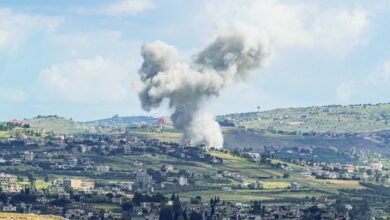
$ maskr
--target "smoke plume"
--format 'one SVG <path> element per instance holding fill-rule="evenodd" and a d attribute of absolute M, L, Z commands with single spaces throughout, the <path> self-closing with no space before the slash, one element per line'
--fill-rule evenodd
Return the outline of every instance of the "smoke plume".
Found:
<path fill-rule="evenodd" d="M 139 84 L 139 96 L 143 109 L 147 111 L 159 107 L 164 100 L 168 101 L 169 107 L 173 109 L 173 113 L 171 117 L 174 127 L 183 133 L 183 140 L 190 140 L 192 144 L 204 144 L 209 147 L 223 148 L 223 138 L 220 126 L 214 119 L 214 117 L 206 112 L 203 104 L 205 100 L 211 97 L 218 97 L 224 89 L 230 84 L 238 81 L 247 79 L 248 74 L 255 69 L 263 66 L 269 55 L 267 44 L 260 38 L 247 34 L 242 31 L 235 31 L 225 34 L 219 35 L 204 48 L 194 55 L 192 60 L 192 66 L 185 63 L 175 48 L 163 42 L 159 41 L 143 45 L 141 50 L 141 54 L 144 60 L 141 68 L 139 71 L 140 77 Z"/>

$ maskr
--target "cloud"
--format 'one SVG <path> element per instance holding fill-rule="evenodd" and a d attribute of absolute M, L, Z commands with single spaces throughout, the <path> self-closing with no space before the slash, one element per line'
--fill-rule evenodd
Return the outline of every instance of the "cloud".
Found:
<path fill-rule="evenodd" d="M 126 101 L 131 93 L 129 86 L 131 80 L 128 73 L 129 69 L 129 64 L 115 63 L 99 55 L 91 59 L 78 59 L 74 61 L 54 65 L 40 72 L 40 81 L 46 90 L 48 92 L 59 101 L 73 102 L 78 103 L 97 103 L 104 102 L 109 103 Z"/>
<path fill-rule="evenodd" d="M 23 102 L 27 99 L 27 95 L 25 91 L 20 89 L 6 88 L 0 88 L 0 100 L 1 100 L 14 103 L 18 103 Z"/>
<path fill-rule="evenodd" d="M 104 57 L 109 58 L 112 60 L 123 60 L 123 58 L 132 57 L 136 60 L 138 59 L 140 62 L 139 48 L 142 43 L 135 40 L 129 40 L 124 38 L 121 31 L 113 31 L 101 30 L 99 31 L 81 32 L 61 34 L 57 34 L 54 39 L 54 42 L 59 46 L 61 50 L 66 51 L 72 58 L 87 57 L 95 56 L 97 54 L 104 54 Z"/>
<path fill-rule="evenodd" d="M 150 0 L 122 0 L 109 5 L 105 11 L 106 14 L 115 16 L 122 15 L 131 14 L 129 15 L 134 15 L 147 10 L 153 9 L 156 7 L 154 3 Z"/>
<path fill-rule="evenodd" d="M 63 20 L 63 18 L 59 17 L 36 15 L 22 14 L 14 13 L 11 9 L 5 8 L 0 8 L 0 49 L 9 49 L 13 50 L 17 49 L 24 40 L 32 33 L 37 30 L 51 31 L 55 29 Z"/>
<path fill-rule="evenodd" d="M 207 21 L 213 25 L 211 28 L 228 28 L 233 24 L 243 24 L 251 26 L 267 34 L 273 39 L 276 46 L 283 48 L 290 47 L 309 48 L 313 48 L 332 51 L 333 49 L 339 53 L 344 53 L 354 47 L 365 43 L 365 34 L 369 25 L 368 12 L 361 8 L 354 8 L 326 7 L 310 3 L 301 4 L 295 3 L 288 3 L 276 0 L 266 0 L 262 1 L 252 0 L 237 1 L 233 0 L 218 0 L 205 3 L 205 11 L 201 15 L 201 21 Z"/>
<path fill-rule="evenodd" d="M 83 14 L 93 14 L 102 15 L 117 16 L 132 15 L 136 15 L 145 11 L 154 9 L 157 7 L 156 6 L 152 0 L 117 0 L 113 2 L 113 3 L 93 8 L 79 8 L 78 7 L 77 12 Z"/>
<path fill-rule="evenodd" d="M 337 100 L 342 101 L 340 102 L 345 102 L 350 101 L 350 100 L 356 93 L 355 87 L 353 82 L 344 82 L 339 85 L 336 90 L 336 96 Z"/>
<path fill-rule="evenodd" d="M 345 82 L 341 83 L 336 90 L 336 96 L 337 100 L 344 102 L 350 101 L 353 98 L 363 98 L 368 96 L 371 100 L 376 99 L 383 97 L 383 94 L 387 94 L 388 88 L 388 84 L 390 81 L 390 60 L 385 60 L 382 64 L 378 66 L 375 70 L 359 79 L 352 80 Z"/>
<path fill-rule="evenodd" d="M 388 82 L 390 81 L 390 60 L 386 60 L 385 62 L 378 67 L 377 68 L 374 72 L 370 73 L 365 81 L 365 84 L 368 85 L 377 85 Z"/>

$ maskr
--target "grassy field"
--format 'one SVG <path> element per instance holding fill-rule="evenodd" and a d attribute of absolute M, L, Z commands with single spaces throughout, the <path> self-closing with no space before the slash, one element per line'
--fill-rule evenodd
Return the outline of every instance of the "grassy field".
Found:
<path fill-rule="evenodd" d="M 332 192 L 335 192 L 341 189 L 361 189 L 365 188 L 357 181 L 353 180 L 328 180 L 312 179 L 308 179 L 300 182 L 312 188 L 314 188 Z"/>
<path fill-rule="evenodd" d="M 266 200 L 285 199 L 289 199 L 293 198 L 298 199 L 308 197 L 314 197 L 312 196 L 319 197 L 327 194 L 313 191 L 291 192 L 270 191 L 260 190 L 238 190 L 236 189 L 231 191 L 216 190 L 200 191 L 196 191 L 188 192 L 180 194 L 180 198 L 187 200 L 191 198 L 199 195 L 206 201 L 216 196 L 219 196 L 221 200 L 233 202 L 241 201 L 242 202 L 246 202 L 256 200 Z"/>
<path fill-rule="evenodd" d="M 211 151 L 210 154 L 212 155 L 223 159 L 223 165 L 218 166 L 220 167 L 231 172 L 237 172 L 254 178 L 261 177 L 267 177 L 271 176 L 278 177 L 282 176 L 284 174 L 282 172 L 274 169 L 271 169 L 265 166 L 255 163 L 250 162 L 248 161 L 244 158 L 234 156 L 220 152 L 216 151 Z"/>
<path fill-rule="evenodd" d="M 43 215 L 28 214 L 10 213 L 4 212 L 0 212 L 0 219 L 13 219 L 24 220 L 22 219 L 31 220 L 61 220 L 65 218 L 55 216 Z"/>
<path fill-rule="evenodd" d="M 138 131 L 132 131 L 128 133 L 149 137 L 147 138 L 156 138 L 163 142 L 179 142 L 180 138 L 181 138 L 181 134 L 178 132 L 165 131 L 161 132 L 156 132 Z"/>
<path fill-rule="evenodd" d="M 9 132 L 7 131 L 0 131 L 0 138 L 5 138 L 9 137 Z"/>
<path fill-rule="evenodd" d="M 92 127 L 83 124 L 79 122 L 64 118 L 60 117 L 45 117 L 41 118 L 36 118 L 28 119 L 27 121 L 30 125 L 31 128 L 36 130 L 42 128 L 46 130 L 47 131 L 51 131 L 59 133 L 63 133 L 67 134 L 72 133 L 89 132 L 93 131 Z"/>
<path fill-rule="evenodd" d="M 336 193 L 341 189 L 361 189 L 363 188 L 358 181 L 350 180 L 330 180 L 308 179 L 304 179 L 300 177 L 299 173 L 303 167 L 288 163 L 290 170 L 290 178 L 286 179 L 270 179 L 259 181 L 263 184 L 264 190 L 240 190 L 226 191 L 222 190 L 222 186 L 219 190 L 212 189 L 212 190 L 203 191 L 187 192 L 183 194 L 183 197 L 188 198 L 198 194 L 206 198 L 210 198 L 217 195 L 229 201 L 241 201 L 258 200 L 280 199 L 287 198 L 300 198 L 325 195 L 332 195 Z M 249 162 L 245 159 L 216 151 L 211 151 L 210 154 L 224 159 L 224 165 L 215 166 L 222 170 L 228 170 L 237 172 L 248 175 L 253 178 L 245 180 L 248 183 L 252 183 L 259 180 L 255 177 L 269 175 L 276 177 L 282 175 L 281 171 L 261 165 L 255 163 Z M 288 190 L 292 182 L 298 182 L 302 187 L 303 192 L 296 192 Z M 279 160 L 272 160 L 273 163 L 279 163 Z M 321 189 L 321 193 L 316 191 Z"/>

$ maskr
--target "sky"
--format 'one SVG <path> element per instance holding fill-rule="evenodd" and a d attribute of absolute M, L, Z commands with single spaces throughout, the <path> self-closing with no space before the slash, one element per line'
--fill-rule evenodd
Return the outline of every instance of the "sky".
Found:
<path fill-rule="evenodd" d="M 58 0 L 54 1 L 34 0 L 2 0 L 0 4 L 0 120 L 22 119 L 42 115 L 58 115 L 84 121 L 109 117 L 113 115 L 167 115 L 171 111 L 164 106 L 149 112 L 143 111 L 138 98 L 135 84 L 142 61 L 140 54 L 142 44 L 159 40 L 173 45 L 188 60 L 217 34 L 238 25 L 244 25 L 267 37 L 272 45 L 271 57 L 266 66 L 254 72 L 246 82 L 238 82 L 228 87 L 220 97 L 207 100 L 205 108 L 215 114 L 255 111 L 259 105 L 263 110 L 278 108 L 335 104 L 381 103 L 390 101 L 390 0 L 384 0 L 329 0 L 239 0 L 190 0 L 186 1 L 174 0 L 80 0 L 76 1 Z"/>

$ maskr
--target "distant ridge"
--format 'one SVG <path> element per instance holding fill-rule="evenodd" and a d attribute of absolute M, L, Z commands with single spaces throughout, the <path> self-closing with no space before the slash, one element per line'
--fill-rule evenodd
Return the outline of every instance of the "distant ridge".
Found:
<path fill-rule="evenodd" d="M 294 134 L 317 133 L 352 133 L 373 132 L 390 130 L 390 103 L 381 103 L 377 104 L 332 105 L 304 107 L 286 108 L 280 108 L 272 110 L 230 114 L 215 116 L 222 126 L 234 126 L 238 128 L 262 130 L 268 130 L 272 133 Z M 96 132 L 96 127 L 122 128 L 143 125 L 141 124 L 150 125 L 156 122 L 158 119 L 150 116 L 121 116 L 115 115 L 108 118 L 84 122 L 75 121 L 70 118 L 66 118 L 55 115 L 44 116 L 40 115 L 30 119 L 21 120 L 30 124 L 32 129 L 43 129 L 60 133 L 73 133 Z M 6 124 L 6 122 L 0 122 L 0 124 Z"/>
<path fill-rule="evenodd" d="M 390 103 L 380 103 L 378 104 L 365 104 L 343 105 L 331 105 L 290 108 L 281 108 L 272 110 L 222 115 L 217 117 L 217 121 L 232 121 L 238 126 L 256 129 L 264 129 L 276 131 L 297 133 L 314 132 L 324 133 L 327 132 L 337 133 L 354 132 L 366 132 L 386 130 L 390 130 Z"/>
<path fill-rule="evenodd" d="M 147 125 L 153 124 L 156 120 L 156 118 L 149 116 L 121 116 L 115 115 L 109 118 L 90 121 L 83 123 L 89 126 L 94 126 L 109 127 L 116 128 L 125 127 L 129 127 L 133 126 L 137 123 L 144 123 Z"/>

